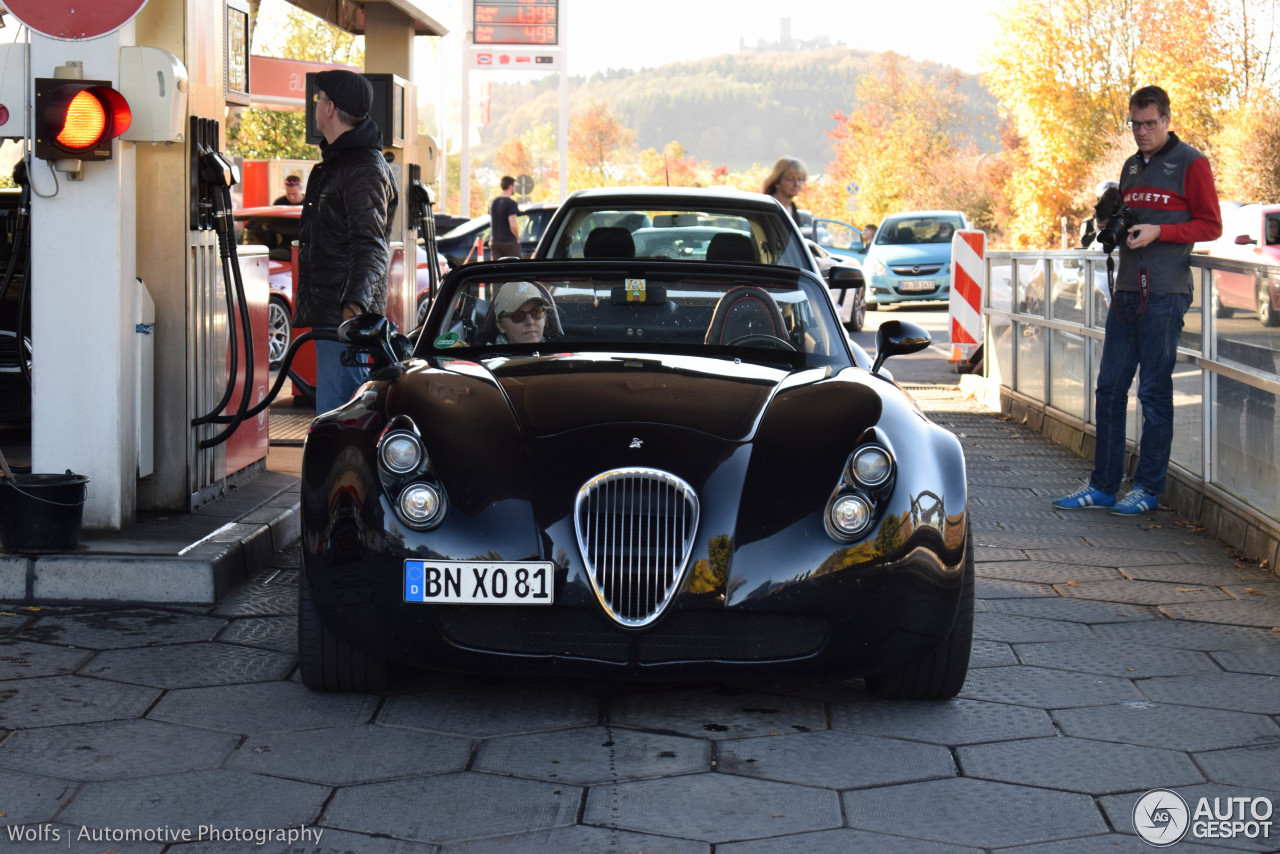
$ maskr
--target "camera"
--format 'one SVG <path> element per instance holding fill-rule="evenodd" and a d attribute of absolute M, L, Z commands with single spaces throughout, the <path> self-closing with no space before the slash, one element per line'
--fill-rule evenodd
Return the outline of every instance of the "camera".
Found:
<path fill-rule="evenodd" d="M 1107 253 L 1113 251 L 1117 245 L 1124 240 L 1129 230 L 1138 223 L 1138 217 L 1135 211 L 1123 203 L 1120 203 L 1117 209 L 1108 219 L 1106 226 L 1100 229 L 1097 235 L 1097 239 Z"/>

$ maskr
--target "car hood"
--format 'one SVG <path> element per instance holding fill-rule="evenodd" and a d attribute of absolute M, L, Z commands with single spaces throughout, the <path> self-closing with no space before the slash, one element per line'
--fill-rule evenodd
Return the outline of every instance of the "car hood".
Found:
<path fill-rule="evenodd" d="M 874 252 L 886 265 L 900 266 L 904 265 L 948 263 L 951 257 L 951 243 L 940 243 L 936 244 L 911 244 L 876 246 Z"/>
<path fill-rule="evenodd" d="M 472 363 L 452 366 L 452 370 L 487 375 L 502 394 L 524 437 L 548 438 L 588 427 L 644 423 L 676 425 L 728 441 L 749 441 L 770 401 L 780 389 L 822 379 L 828 374 L 824 368 L 793 373 L 790 369 L 701 357 L 607 353 L 582 353 L 493 360 L 483 366 Z"/>

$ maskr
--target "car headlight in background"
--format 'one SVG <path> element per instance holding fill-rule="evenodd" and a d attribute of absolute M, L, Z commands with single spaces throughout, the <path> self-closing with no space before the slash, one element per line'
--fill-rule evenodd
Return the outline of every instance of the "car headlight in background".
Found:
<path fill-rule="evenodd" d="M 443 503 L 441 494 L 436 487 L 423 483 L 411 483 L 402 490 L 397 501 L 397 511 L 406 524 L 416 528 L 430 527 L 440 516 Z"/>
<path fill-rule="evenodd" d="M 868 264 L 868 269 L 871 275 L 883 276 L 888 274 L 888 270 L 882 261 L 877 257 L 872 258 Z"/>
<path fill-rule="evenodd" d="M 870 526 L 873 518 L 873 509 L 868 501 L 862 496 L 857 494 L 841 495 L 830 505 L 829 520 L 834 530 L 844 537 L 851 538 L 858 536 Z"/>
<path fill-rule="evenodd" d="M 379 443 L 378 455 L 381 465 L 393 474 L 404 474 L 418 469 L 425 458 L 425 450 L 417 436 L 405 431 L 395 431 L 384 435 Z"/>

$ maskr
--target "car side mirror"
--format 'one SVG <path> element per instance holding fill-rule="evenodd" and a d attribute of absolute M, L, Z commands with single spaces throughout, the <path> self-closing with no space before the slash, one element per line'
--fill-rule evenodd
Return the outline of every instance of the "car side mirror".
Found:
<path fill-rule="evenodd" d="M 837 288 L 865 288 L 865 281 L 863 271 L 859 268 L 852 265 L 841 264 L 837 263 L 828 268 L 826 276 L 830 287 Z"/>
<path fill-rule="evenodd" d="M 923 327 L 909 321 L 891 320 L 879 325 L 876 336 L 876 357 L 871 370 L 876 374 L 887 359 L 894 356 L 911 354 L 927 348 L 932 342 L 931 336 Z"/>
<path fill-rule="evenodd" d="M 1255 241 L 1247 234 L 1242 234 L 1235 237 L 1234 243 L 1238 245 L 1252 245 Z"/>

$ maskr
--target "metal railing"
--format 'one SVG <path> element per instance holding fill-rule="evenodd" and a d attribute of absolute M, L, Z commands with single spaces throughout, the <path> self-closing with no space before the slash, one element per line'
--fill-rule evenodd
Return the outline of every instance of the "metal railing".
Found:
<path fill-rule="evenodd" d="M 1245 526 L 1266 532 L 1273 555 L 1280 526 L 1280 472 L 1275 453 L 1280 444 L 1277 398 L 1280 394 L 1280 326 L 1267 325 L 1260 316 L 1259 300 L 1280 300 L 1280 266 L 1193 255 L 1192 266 L 1195 289 L 1192 307 L 1186 316 L 1174 375 L 1175 427 L 1170 476 L 1220 506 L 1230 505 L 1235 516 L 1254 516 Z M 1043 406 L 1044 416 L 1090 437 L 1094 430 L 1094 390 L 1101 354 L 1109 295 L 1105 254 L 1098 251 L 1002 251 L 987 251 L 984 299 L 984 371 L 989 381 L 999 384 L 1003 396 Z M 1127 421 L 1128 438 L 1136 444 L 1142 426 L 1134 382 Z M 1270 322 L 1276 322 L 1277 312 L 1270 311 Z"/>

